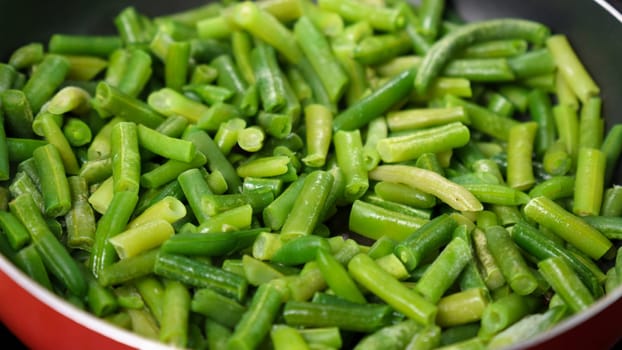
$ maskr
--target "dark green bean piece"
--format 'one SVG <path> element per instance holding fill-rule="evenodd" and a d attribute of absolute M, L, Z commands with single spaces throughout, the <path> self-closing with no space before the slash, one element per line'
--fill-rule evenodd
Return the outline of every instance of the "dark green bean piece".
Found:
<path fill-rule="evenodd" d="M 0 63 L 0 94 L 7 90 L 11 89 L 17 76 L 17 72 L 14 67 L 8 64 Z"/>
<path fill-rule="evenodd" d="M 390 309 L 387 305 L 371 304 L 359 304 L 348 302 L 341 304 L 327 304 L 307 302 L 290 301 L 285 304 L 283 312 L 284 317 L 287 324 L 293 326 L 318 327 L 331 327 L 336 326 L 344 330 L 349 330 L 363 332 L 367 332 L 374 331 L 389 324 L 390 316 Z"/>
<path fill-rule="evenodd" d="M 512 240 L 521 248 L 540 260 L 542 260 L 556 256 L 563 257 L 568 264 L 578 273 L 581 279 L 590 290 L 594 296 L 602 295 L 602 289 L 595 275 L 579 260 L 560 244 L 548 238 L 537 229 L 522 220 L 512 229 Z"/>
<path fill-rule="evenodd" d="M 159 254 L 154 265 L 154 272 L 159 275 L 171 279 L 176 280 L 195 287 L 210 288 L 224 295 L 232 297 L 240 301 L 243 299 L 247 291 L 247 281 L 242 277 L 213 266 L 201 261 L 178 255 L 168 254 Z"/>
<path fill-rule="evenodd" d="M 556 293 L 559 294 L 572 311 L 577 312 L 585 309 L 594 302 L 594 298 L 588 289 L 581 281 L 577 275 L 565 261 L 562 257 L 553 257 L 544 260 L 538 263 L 539 270 Z"/>
<path fill-rule="evenodd" d="M 418 281 L 414 289 L 424 296 L 425 299 L 432 303 L 436 304 L 455 281 L 472 257 L 470 246 L 462 238 L 455 238 L 450 241 L 427 269 Z"/>
<path fill-rule="evenodd" d="M 154 267 L 158 252 L 157 248 L 131 257 L 120 260 L 105 266 L 99 273 L 98 281 L 103 286 L 110 286 L 122 284 L 129 281 L 151 275 L 154 271 Z"/>
<path fill-rule="evenodd" d="M 16 137 L 24 138 L 28 138 L 33 136 L 32 128 L 33 116 L 30 105 L 24 92 L 20 90 L 8 89 L 0 94 L 1 100 L 1 106 L 4 110 L 4 115 L 10 134 Z"/>
<path fill-rule="evenodd" d="M 69 61 L 63 57 L 59 55 L 50 54 L 45 56 L 42 62 L 39 64 L 37 69 L 30 77 L 23 88 L 23 91 L 27 98 L 34 113 L 38 113 L 45 102 L 49 100 L 65 78 L 69 70 Z"/>
<path fill-rule="evenodd" d="M 236 325 L 233 333 L 227 344 L 227 349 L 254 349 L 267 336 L 283 301 L 281 291 L 269 283 L 261 285 L 255 293 L 247 310 L 242 316 L 240 322 Z"/>
<path fill-rule="evenodd" d="M 4 125 L 4 114 L 0 110 L 0 180 L 7 180 L 10 178 L 10 174 L 9 153 L 8 144 L 5 130 Z"/>
<path fill-rule="evenodd" d="M 117 36 L 95 36 L 91 35 L 87 36 L 79 35 L 54 34 L 50 38 L 48 45 L 48 50 L 52 53 L 71 55 L 97 56 L 106 58 L 115 50 L 121 47 L 122 43 L 120 38 Z"/>
<path fill-rule="evenodd" d="M 511 38 L 520 39 L 524 39 L 536 44 L 542 44 L 549 35 L 549 29 L 541 24 L 525 20 L 509 19 L 501 19 L 499 20 L 489 20 L 465 25 L 447 35 L 436 43 L 427 53 L 421 65 L 420 70 L 415 79 L 415 84 L 416 90 L 420 93 L 424 93 L 448 61 L 459 52 L 470 45 L 481 42 L 492 40 Z"/>
<path fill-rule="evenodd" d="M 34 244 L 49 271 L 67 288 L 74 294 L 78 296 L 83 296 L 86 292 L 87 288 L 87 284 L 76 262 L 52 232 L 46 223 L 37 206 L 30 195 L 25 194 L 18 197 L 9 203 L 11 213 L 16 216 L 27 229 Z"/>
<path fill-rule="evenodd" d="M 67 236 L 67 245 L 71 248 L 77 248 L 89 251 L 93 245 L 96 228 L 96 222 L 93 210 L 88 201 L 88 197 L 89 193 L 86 180 L 79 176 L 70 176 L 68 180 L 72 204 L 71 208 L 65 216 L 65 221 Z"/>
<path fill-rule="evenodd" d="M 208 288 L 204 288 L 196 291 L 192 297 L 191 308 L 192 311 L 202 314 L 211 319 L 227 327 L 234 328 L 238 323 L 247 309 L 245 306 L 230 298 L 222 295 Z"/>
<path fill-rule="evenodd" d="M 333 128 L 335 131 L 340 130 L 353 130 L 361 127 L 384 113 L 397 103 L 410 94 L 412 90 L 412 82 L 417 72 L 413 69 L 407 69 L 387 82 L 371 93 L 358 101 L 347 109 L 336 116 L 333 122 Z"/>
<path fill-rule="evenodd" d="M 120 90 L 105 82 L 102 82 L 97 85 L 95 100 L 99 103 L 99 107 L 110 113 L 127 121 L 132 121 L 138 124 L 143 124 L 148 127 L 155 128 L 164 121 L 164 117 L 152 109 L 148 104 L 121 92 Z"/>
<path fill-rule="evenodd" d="M 30 236 L 25 226 L 14 215 L 7 211 L 0 211 L 0 227 L 5 235 L 13 250 L 18 250 L 26 245 L 31 242 Z"/>
<path fill-rule="evenodd" d="M 349 79 L 333 54 L 328 42 L 319 30 L 315 26 L 307 16 L 302 16 L 296 23 L 294 27 L 294 34 L 297 41 L 323 85 L 331 102 L 336 103 L 340 99 L 344 92 Z"/>
<path fill-rule="evenodd" d="M 542 155 L 546 150 L 552 146 L 556 136 L 553 113 L 550 100 L 547 94 L 543 90 L 535 89 L 529 95 L 529 107 L 531 118 L 538 123 L 538 127 L 535 140 L 535 150 L 537 154 Z"/>
<path fill-rule="evenodd" d="M 304 183 L 297 197 L 292 206 L 291 211 L 283 223 L 281 230 L 282 237 L 289 239 L 310 234 L 321 219 L 320 215 L 323 211 L 328 196 L 334 181 L 333 177 L 329 172 L 321 171 L 314 171 L 305 178 Z"/>
<path fill-rule="evenodd" d="M 262 42 L 257 42 L 256 46 L 251 52 L 251 61 L 257 84 L 260 98 L 265 111 L 270 112 L 276 112 L 282 109 L 286 105 L 285 94 L 285 83 L 277 61 L 275 50 L 270 46 Z"/>
<path fill-rule="evenodd" d="M 52 217 L 56 217 L 64 215 L 71 209 L 71 197 L 68 183 L 62 161 L 59 153 L 53 145 L 49 144 L 36 149 L 33 153 L 33 156 L 39 177 L 41 181 L 41 191 L 44 199 L 45 215 Z"/>
<path fill-rule="evenodd" d="M 265 231 L 265 228 L 259 228 L 227 232 L 211 232 L 210 234 L 188 233 L 180 233 L 172 237 L 163 244 L 160 249 L 164 253 L 178 254 L 185 255 L 218 256 L 228 255 L 251 246 L 256 238 L 260 233 Z"/>
<path fill-rule="evenodd" d="M 49 278 L 48 273 L 44 264 L 40 253 L 38 252 L 35 244 L 31 244 L 24 247 L 15 254 L 15 262 L 18 267 L 39 284 L 45 288 L 51 291 L 53 290 L 52 284 Z"/>
<path fill-rule="evenodd" d="M 213 172 L 217 170 L 221 172 L 227 183 L 228 187 L 232 193 L 238 193 L 242 187 L 242 183 L 234 168 L 220 150 L 209 134 L 199 129 L 191 129 L 182 137 L 185 139 L 191 141 L 196 145 L 198 150 L 204 154 L 207 159 L 209 169 Z"/>
<path fill-rule="evenodd" d="M 602 143 L 601 149 L 604 153 L 606 157 L 606 163 L 605 184 L 609 184 L 615 172 L 616 167 L 619 158 L 622 153 L 622 142 L 619 140 L 622 140 L 622 125 L 614 125 L 608 132 L 604 139 Z"/>
<path fill-rule="evenodd" d="M 104 268 L 114 262 L 116 255 L 114 247 L 108 242 L 108 238 L 113 237 L 123 231 L 130 218 L 138 200 L 138 196 L 136 192 L 130 191 L 115 192 L 110 204 L 98 223 L 95 235 L 95 241 L 92 248 L 89 263 L 94 276 L 99 279 L 99 275 Z"/>

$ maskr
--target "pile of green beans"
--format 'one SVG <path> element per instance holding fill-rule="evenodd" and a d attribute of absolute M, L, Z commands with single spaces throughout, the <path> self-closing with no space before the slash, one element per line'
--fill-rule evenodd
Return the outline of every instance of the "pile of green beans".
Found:
<path fill-rule="evenodd" d="M 498 349 L 538 335 L 585 309 L 622 283 L 622 190 L 614 173 L 622 148 L 622 125 L 605 125 L 599 89 L 563 34 L 553 33 L 543 24 L 521 19 L 498 19 L 465 24 L 448 15 L 443 0 L 423 0 L 417 7 L 404 0 L 261 0 L 254 2 L 227 1 L 151 18 L 128 6 L 114 17 L 117 34 L 96 36 L 55 34 L 47 43 L 33 42 L 16 49 L 0 70 L 0 252 L 47 289 L 112 324 L 178 348 L 243 350 L 248 349 Z"/>

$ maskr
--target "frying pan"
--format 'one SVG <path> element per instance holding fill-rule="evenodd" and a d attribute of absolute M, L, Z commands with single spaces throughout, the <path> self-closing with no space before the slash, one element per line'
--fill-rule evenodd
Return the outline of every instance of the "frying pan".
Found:
<path fill-rule="evenodd" d="M 450 2 L 460 16 L 469 21 L 500 17 L 519 17 L 539 21 L 549 26 L 554 32 L 565 33 L 602 90 L 604 116 L 608 127 L 622 121 L 622 15 L 616 10 L 621 4 L 617 1 L 607 2 L 601 0 L 456 0 Z M 36 284 L 0 255 L 0 321 L 28 347 L 35 349 L 168 349 L 163 345 L 112 326 L 80 310 Z M 5 61 L 12 50 L 23 44 L 33 41 L 46 42 L 52 33 L 96 34 L 113 33 L 112 19 L 123 7 L 131 5 L 147 15 L 156 15 L 190 8 L 206 2 L 194 0 L 177 1 L 127 0 L 103 1 L 55 0 L 41 1 L 33 0 L 5 1 L 0 2 L 0 60 Z M 610 349 L 622 336 L 620 317 L 622 313 L 622 287 L 598 301 L 586 311 L 567 319 L 548 332 L 515 345 L 510 349 Z M 622 183 L 622 173 L 619 166 L 616 172 L 616 183 Z"/>

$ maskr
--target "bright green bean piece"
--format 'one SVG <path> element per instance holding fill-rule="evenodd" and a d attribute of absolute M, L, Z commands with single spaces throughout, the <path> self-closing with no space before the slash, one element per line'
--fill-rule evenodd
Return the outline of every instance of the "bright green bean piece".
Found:
<path fill-rule="evenodd" d="M 546 197 L 537 197 L 532 199 L 525 205 L 524 210 L 526 216 L 531 219 L 552 230 L 558 235 L 592 258 L 597 260 L 606 253 L 612 247 L 612 243 L 599 232 L 584 222 L 578 217 L 567 211 L 559 205 Z"/>
<path fill-rule="evenodd" d="M 566 36 L 562 34 L 558 34 L 552 36 L 546 40 L 546 44 L 551 53 L 560 72 L 568 84 L 584 104 L 591 96 L 599 95 L 600 89 L 592 79 L 579 59 L 570 44 Z"/>
<path fill-rule="evenodd" d="M 423 325 L 428 325 L 434 322 L 436 315 L 437 309 L 435 305 L 429 302 L 416 292 L 407 288 L 396 279 L 384 271 L 370 258 L 364 254 L 358 254 L 349 261 L 348 266 L 348 270 L 354 279 L 360 284 L 382 299 L 394 308 Z"/>

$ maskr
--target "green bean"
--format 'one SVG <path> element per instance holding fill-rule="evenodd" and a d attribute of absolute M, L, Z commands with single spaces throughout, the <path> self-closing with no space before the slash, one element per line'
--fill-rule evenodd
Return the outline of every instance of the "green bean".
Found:
<path fill-rule="evenodd" d="M 611 242 L 607 239 L 599 232 L 595 230 L 585 223 L 579 218 L 568 212 L 548 198 L 544 197 L 537 197 L 530 200 L 526 205 L 524 209 L 526 216 L 534 220 L 542 225 L 551 229 L 557 234 L 594 259 L 598 259 L 608 251 L 612 246 Z"/>
<path fill-rule="evenodd" d="M 363 147 L 360 133 L 358 130 L 352 131 L 344 131 L 340 130 L 335 133 L 333 142 L 334 142 L 336 156 L 337 162 L 345 177 L 346 185 L 345 184 L 344 196 L 346 200 L 353 201 L 359 198 L 365 193 L 369 186 L 368 178 L 363 155 Z"/>
<path fill-rule="evenodd" d="M 148 53 L 141 49 L 134 48 L 129 50 L 129 56 L 126 62 L 124 62 L 123 73 L 116 87 L 125 94 L 131 97 L 137 97 L 140 92 L 144 89 L 152 73 L 152 69 L 151 67 L 152 61 L 151 57 Z"/>
<path fill-rule="evenodd" d="M 445 151 L 463 146 L 468 142 L 470 135 L 468 128 L 460 122 L 454 122 L 441 126 L 428 128 L 424 130 L 416 131 L 404 136 L 392 137 L 378 141 L 377 148 L 382 160 L 386 163 L 392 163 L 415 159 L 424 153 L 435 153 Z"/>
<path fill-rule="evenodd" d="M 111 203 L 110 204 L 99 221 L 97 227 L 95 234 L 95 241 L 92 248 L 89 262 L 93 275 L 98 279 L 101 272 L 105 267 L 113 263 L 116 255 L 114 248 L 107 240 L 123 231 L 138 200 L 138 196 L 136 192 L 128 191 L 114 193 Z"/>
<path fill-rule="evenodd" d="M 561 34 L 557 34 L 552 36 L 546 40 L 546 44 L 562 76 L 580 100 L 584 103 L 592 96 L 597 96 L 600 90 L 588 73 L 583 65 L 579 60 L 565 35 Z"/>
<path fill-rule="evenodd" d="M 191 129 L 183 138 L 193 142 L 197 147 L 198 150 L 204 154 L 207 159 L 209 169 L 213 172 L 217 170 L 223 175 L 231 192 L 236 193 L 241 190 L 241 181 L 233 167 L 225 157 L 211 137 L 206 132 L 196 129 Z"/>
<path fill-rule="evenodd" d="M 190 286 L 210 288 L 224 295 L 235 298 L 239 301 L 243 299 L 246 294 L 247 288 L 247 283 L 245 279 L 241 277 L 210 265 L 204 262 L 178 255 L 166 254 L 160 254 L 157 258 L 154 267 L 154 273 L 170 279 L 177 280 Z"/>
<path fill-rule="evenodd" d="M 520 295 L 527 295 L 532 293 L 537 286 L 536 279 L 528 268 L 520 252 L 511 240 L 508 232 L 503 228 L 499 226 L 493 226 L 485 229 L 488 246 L 495 260 L 499 265 L 506 281 L 507 281 L 514 292 Z"/>
<path fill-rule="evenodd" d="M 38 42 L 33 42 L 17 48 L 11 55 L 8 60 L 8 64 L 17 69 L 22 69 L 30 67 L 36 64 L 40 63 L 44 56 L 44 48 L 42 43 Z"/>
<path fill-rule="evenodd" d="M 333 122 L 333 130 L 353 130 L 365 125 L 370 121 L 380 116 L 405 97 L 409 95 L 412 89 L 412 82 L 417 72 L 413 69 L 408 69 L 394 77 L 368 95 L 364 97 L 336 116 Z"/>
<path fill-rule="evenodd" d="M 345 91 L 346 84 L 348 83 L 348 77 L 344 72 L 339 63 L 333 55 L 328 42 L 322 34 L 314 25 L 308 17 L 302 16 L 296 23 L 294 27 L 294 34 L 297 41 L 323 85 L 331 102 L 336 103 Z"/>
<path fill-rule="evenodd" d="M 236 325 L 232 335 L 227 344 L 227 349 L 254 349 L 268 334 L 282 302 L 282 296 L 280 291 L 275 287 L 269 283 L 260 286 L 253 297 L 247 310 L 242 316 L 240 322 Z"/>
<path fill-rule="evenodd" d="M 425 37 L 433 39 L 436 38 L 440 30 L 440 26 L 445 5 L 445 1 L 441 0 L 426 0 L 422 2 L 419 11 L 420 20 L 419 30 Z"/>
<path fill-rule="evenodd" d="M 604 121 L 601 117 L 602 101 L 600 97 L 591 97 L 582 105 L 579 122 L 579 147 L 594 148 L 600 148 L 602 145 L 604 129 Z"/>
<path fill-rule="evenodd" d="M 398 311 L 413 319 L 423 325 L 427 325 L 433 322 L 436 316 L 437 311 L 436 306 L 427 301 L 417 293 L 414 293 L 406 287 L 399 283 L 398 280 L 384 272 L 373 260 L 364 254 L 358 254 L 348 262 L 348 270 L 354 279 L 360 284 L 382 299 L 388 304 Z"/>
<path fill-rule="evenodd" d="M 598 215 L 600 212 L 604 190 L 604 177 L 606 166 L 606 162 L 605 155 L 599 149 L 587 148 L 579 148 L 575 181 L 572 212 L 581 216 L 590 215 Z"/>
<path fill-rule="evenodd" d="M 615 171 L 617 160 L 622 152 L 622 143 L 620 143 L 620 135 L 622 135 L 622 126 L 614 125 L 608 132 L 602 143 L 601 149 L 604 153 L 606 157 L 606 165 L 605 182 L 606 184 L 610 183 L 613 175 Z"/>
<path fill-rule="evenodd" d="M 299 62 L 302 56 L 302 53 L 296 44 L 296 41 L 292 33 L 273 16 L 253 3 L 244 3 L 236 6 L 232 9 L 231 18 L 234 23 L 248 31 L 256 37 L 266 42 L 275 48 L 287 58 L 290 62 L 295 64 Z"/>
<path fill-rule="evenodd" d="M 129 121 L 133 121 L 139 124 L 154 128 L 164 121 L 164 117 L 154 110 L 146 103 L 132 97 L 120 91 L 120 90 L 105 82 L 100 82 L 97 87 L 95 99 L 101 108 L 110 113 Z"/>
<path fill-rule="evenodd" d="M 531 164 L 533 147 L 535 136 L 538 126 L 535 122 L 526 122 L 516 125 L 510 129 L 508 143 L 508 154 L 507 179 L 509 186 L 520 190 L 526 190 L 533 186 L 535 182 Z"/>
<path fill-rule="evenodd" d="M 539 270 L 556 293 L 560 295 L 564 301 L 574 313 L 585 309 L 595 301 L 589 291 L 576 274 L 561 257 L 552 257 L 538 263 Z"/>
<path fill-rule="evenodd" d="M 329 109 L 324 106 L 317 104 L 309 104 L 305 109 L 305 125 L 307 129 L 306 133 L 307 147 L 307 156 L 301 160 L 307 165 L 314 167 L 320 167 L 324 165 L 326 160 L 331 141 L 332 133 L 332 114 Z"/>
<path fill-rule="evenodd" d="M 65 222 L 67 234 L 67 245 L 72 248 L 77 248 L 89 251 L 93 245 L 96 228 L 95 218 L 92 207 L 88 203 L 88 191 L 87 184 L 84 178 L 77 176 L 68 177 L 68 183 L 70 191 L 72 207 L 65 216 Z"/>
<path fill-rule="evenodd" d="M 354 49 L 353 56 L 354 60 L 362 64 L 369 65 L 374 65 L 383 63 L 408 52 L 412 50 L 412 41 L 407 31 L 397 31 L 399 32 L 371 36 L 367 36 L 357 43 Z"/>
<path fill-rule="evenodd" d="M 117 261 L 104 267 L 99 274 L 98 281 L 102 286 L 109 286 L 118 285 L 129 281 L 147 276 L 153 272 L 156 259 L 159 251 L 154 249 L 135 256 Z"/>
<path fill-rule="evenodd" d="M 44 211 L 47 216 L 54 217 L 65 215 L 71 209 L 71 198 L 69 186 L 65 173 L 61 158 L 59 153 L 53 145 L 49 144 L 36 149 L 33 153 L 36 168 L 41 181 L 41 190 L 44 201 Z"/>
<path fill-rule="evenodd" d="M 30 105 L 24 92 L 20 90 L 8 89 L 0 94 L 4 116 L 11 134 L 21 138 L 28 138 L 33 136 L 32 128 L 33 116 Z"/>
<path fill-rule="evenodd" d="M 18 251 L 15 255 L 14 259 L 17 266 L 35 281 L 44 287 L 49 290 L 53 290 L 53 288 L 49 278 L 48 273 L 45 267 L 41 256 L 38 252 L 35 244 L 29 244 Z M 27 231 L 25 235 L 28 235 Z"/>
<path fill-rule="evenodd" d="M 37 206 L 42 213 L 44 210 L 44 203 L 42 195 L 38 187 L 39 183 L 35 184 L 29 175 L 25 172 L 19 171 L 9 186 L 9 190 L 10 194 L 14 197 L 24 194 L 29 194 L 35 202 Z"/>
<path fill-rule="evenodd" d="M 7 211 L 0 211 L 0 227 L 5 235 L 10 245 L 13 250 L 18 250 L 23 247 L 27 245 L 31 241 L 30 236 L 25 226 L 14 215 Z"/>
<path fill-rule="evenodd" d="M 177 139 L 156 131 L 143 125 L 138 125 L 136 130 L 139 144 L 146 149 L 165 158 L 178 160 L 184 162 L 191 162 L 196 150 L 195 145 L 189 141 Z"/>
<path fill-rule="evenodd" d="M 23 91 L 27 98 L 34 113 L 38 112 L 46 101 L 50 99 L 56 90 L 60 85 L 64 79 L 69 69 L 69 63 L 67 59 L 59 55 L 50 54 L 45 56 L 41 63 L 38 65 L 38 69 L 32 74 L 24 86 Z"/>
<path fill-rule="evenodd" d="M 416 189 L 404 184 L 381 181 L 374 186 L 374 193 L 382 199 L 407 205 L 411 207 L 425 209 L 434 207 L 436 203 L 435 197 L 429 194 Z"/>
<path fill-rule="evenodd" d="M 318 223 L 328 195 L 333 183 L 333 178 L 330 173 L 323 171 L 314 171 L 305 178 L 304 183 L 293 205 L 289 214 L 285 220 L 281 229 L 281 234 L 284 239 L 289 239 L 310 234 Z"/>
<path fill-rule="evenodd" d="M 569 197 L 573 195 L 575 183 L 575 179 L 574 176 L 555 176 L 538 184 L 532 188 L 529 192 L 529 196 L 533 198 L 543 196 L 553 200 Z"/>
<path fill-rule="evenodd" d="M 163 316 L 160 322 L 160 334 L 159 339 L 164 343 L 179 347 L 185 347 L 188 341 L 188 328 L 191 298 L 190 293 L 185 285 L 179 282 L 173 281 L 166 281 L 163 299 Z"/>
<path fill-rule="evenodd" d="M 166 86 L 175 90 L 180 90 L 187 80 L 189 68 L 190 47 L 190 43 L 186 41 L 182 41 L 180 42 L 173 42 L 168 45 L 164 65 L 164 78 Z"/>
<path fill-rule="evenodd" d="M 207 160 L 203 153 L 197 150 L 191 162 L 183 162 L 176 160 L 167 160 L 166 162 L 152 170 L 144 173 L 140 176 L 140 183 L 143 187 L 152 188 L 157 188 L 177 178 L 182 173 L 187 170 L 204 165 Z"/>
<path fill-rule="evenodd" d="M 451 58 L 463 49 L 475 43 L 506 38 L 524 39 L 537 44 L 543 43 L 549 34 L 549 29 L 540 24 L 524 20 L 504 19 L 499 20 L 490 20 L 472 24 L 468 24 L 449 34 L 435 44 L 426 55 L 415 80 L 415 84 L 416 90 L 420 93 L 424 93 L 443 67 Z"/>
<path fill-rule="evenodd" d="M 457 210 L 472 211 L 479 211 L 482 207 L 481 203 L 469 192 L 462 187 L 431 171 L 404 165 L 383 165 L 378 167 L 369 173 L 369 179 L 403 183 L 427 193 L 432 194 Z M 448 193 L 453 193 L 449 197 Z"/>
<path fill-rule="evenodd" d="M 502 58 L 487 58 L 477 59 L 470 58 L 466 59 L 456 59 L 448 63 L 447 67 L 444 69 L 443 74 L 450 77 L 461 78 L 467 79 L 473 82 L 502 82 L 513 81 L 515 78 L 514 74 L 506 59 Z"/>
<path fill-rule="evenodd" d="M 42 112 L 40 120 L 40 126 L 42 134 L 48 142 L 56 148 L 61 158 L 64 169 L 68 174 L 77 174 L 79 170 L 76 157 L 73 150 L 64 135 L 59 125 L 54 120 L 53 115 L 46 112 Z"/>
<path fill-rule="evenodd" d="M 364 21 L 368 21 L 373 28 L 383 31 L 392 31 L 401 28 L 405 25 L 405 19 L 398 10 L 384 7 L 376 7 L 370 4 L 362 3 L 350 0 L 322 0 L 318 2 L 318 6 L 322 9 L 338 13 L 344 19 L 351 22 Z"/>
<path fill-rule="evenodd" d="M 287 324 L 293 326 L 320 327 L 337 327 L 348 330 L 367 332 L 376 330 L 388 324 L 390 313 L 390 309 L 387 305 L 369 304 L 360 304 L 344 301 L 341 303 L 316 303 L 310 302 L 288 301 L 285 305 L 283 312 L 284 317 Z"/>
<path fill-rule="evenodd" d="M 471 258 L 470 248 L 464 240 L 460 239 L 452 239 L 441 252 L 419 280 L 415 286 L 415 290 L 422 294 L 426 300 L 432 303 L 437 303 L 450 286 L 452 285 Z"/>
<path fill-rule="evenodd" d="M 469 124 L 469 119 L 464 108 L 460 106 L 456 107 L 440 108 L 431 109 L 429 108 L 423 109 L 406 109 L 398 111 L 394 111 L 387 113 L 387 125 L 392 132 L 417 129 L 448 124 L 454 122 L 461 122 L 467 125 Z"/>
<path fill-rule="evenodd" d="M 578 273 L 581 279 L 589 288 L 594 295 L 598 295 L 602 293 L 598 281 L 591 271 L 579 260 L 560 244 L 550 239 L 527 223 L 523 221 L 519 221 L 512 231 L 512 238 L 517 244 L 517 245 L 537 258 L 541 260 L 552 257 L 557 256 L 564 258 L 566 262 L 572 266 L 574 270 Z"/>
<path fill-rule="evenodd" d="M 168 221 L 161 219 L 157 219 L 128 229 L 109 239 L 109 243 L 113 245 L 119 257 L 123 259 L 134 256 L 157 247 L 169 238 L 174 235 L 174 229 Z"/>
<path fill-rule="evenodd" d="M 413 271 L 428 254 L 445 245 L 451 240 L 451 234 L 456 226 L 456 222 L 452 218 L 447 215 L 440 215 L 417 229 L 404 240 L 395 246 L 395 253 L 405 265 L 409 271 Z"/>
<path fill-rule="evenodd" d="M 518 123 L 511 119 L 498 116 L 491 111 L 483 107 L 451 95 L 446 95 L 445 100 L 447 107 L 456 107 L 461 106 L 465 109 L 470 121 L 470 126 L 474 129 L 493 137 L 502 140 L 508 140 L 510 129 Z"/>
<path fill-rule="evenodd" d="M 366 336 L 358 342 L 354 349 L 359 350 L 382 349 L 403 349 L 409 341 L 421 328 L 417 323 L 412 320 L 407 320 L 380 329 L 373 333 Z"/>
<path fill-rule="evenodd" d="M 605 190 L 601 211 L 601 216 L 618 216 L 622 215 L 622 187 L 615 185 Z"/>
<path fill-rule="evenodd" d="M 266 134 L 262 128 L 258 126 L 250 126 L 240 130 L 237 134 L 237 143 L 240 148 L 245 151 L 250 152 L 257 152 L 263 148 L 265 137 L 266 139 Z"/>
<path fill-rule="evenodd" d="M 444 297 L 438 302 L 438 312 L 436 320 L 437 324 L 442 327 L 452 327 L 466 324 L 478 321 L 482 318 L 486 308 L 489 303 L 488 291 L 484 288 L 471 288 L 464 291 L 451 294 Z"/>
<path fill-rule="evenodd" d="M 29 233 L 32 241 L 45 264 L 47 268 L 60 282 L 74 294 L 78 296 L 83 296 L 86 292 L 87 288 L 87 284 L 78 266 L 76 261 L 72 259 L 68 252 L 50 230 L 46 223 L 37 206 L 30 195 L 25 194 L 17 197 L 9 203 L 9 207 L 12 214 L 25 226 Z"/>

